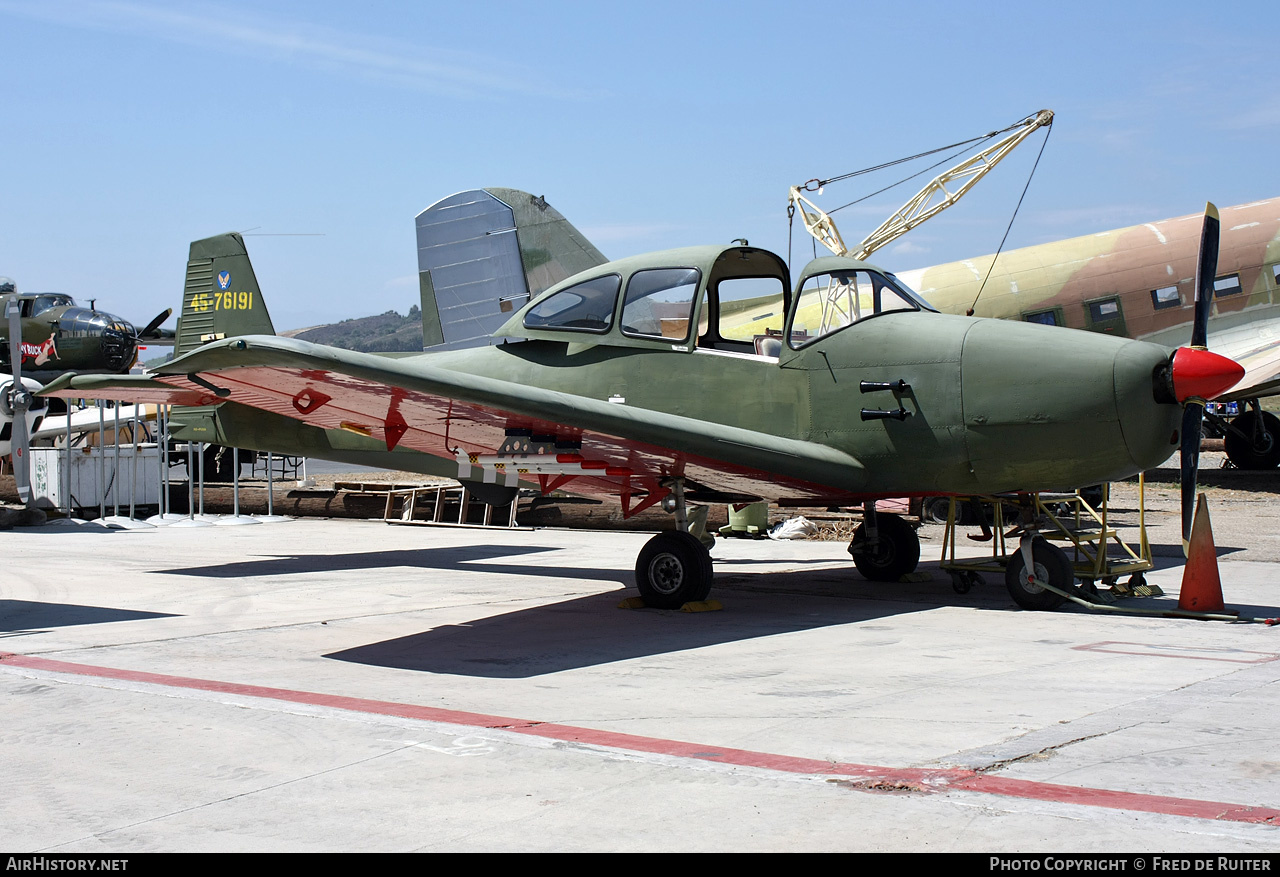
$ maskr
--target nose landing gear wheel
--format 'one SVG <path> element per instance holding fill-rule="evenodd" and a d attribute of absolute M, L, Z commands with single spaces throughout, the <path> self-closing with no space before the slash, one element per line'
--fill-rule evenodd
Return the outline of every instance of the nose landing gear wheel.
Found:
<path fill-rule="evenodd" d="M 677 609 L 688 602 L 705 600 L 709 594 L 713 576 L 712 563 L 708 549 L 696 538 L 684 531 L 669 531 L 658 534 L 645 544 L 638 556 L 635 570 L 637 587 L 647 606 L 656 608 Z"/>
<path fill-rule="evenodd" d="M 1064 597 L 1043 587 L 1039 583 L 1046 582 L 1064 591 L 1071 591 L 1074 584 L 1074 571 L 1070 560 L 1062 550 L 1046 541 L 1043 537 L 1036 537 L 1032 543 L 1033 571 L 1029 576 L 1021 549 L 1014 551 L 1009 557 L 1005 573 L 1006 586 L 1013 600 L 1023 609 L 1045 611 L 1055 609 L 1065 601 Z"/>

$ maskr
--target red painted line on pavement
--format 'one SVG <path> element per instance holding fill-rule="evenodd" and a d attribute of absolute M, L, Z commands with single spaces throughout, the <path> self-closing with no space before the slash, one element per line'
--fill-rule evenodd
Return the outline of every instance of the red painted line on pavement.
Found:
<path fill-rule="evenodd" d="M 120 669 L 0 652 L 0 665 L 259 698 L 365 713 L 508 731 L 545 738 L 729 765 L 760 768 L 794 774 L 839 777 L 873 788 L 880 786 L 909 786 L 932 792 L 952 789 L 1009 797 L 1213 820 L 1280 825 L 1280 809 L 1003 778 L 965 769 L 927 769 L 893 768 L 788 756 L 432 707 Z"/>

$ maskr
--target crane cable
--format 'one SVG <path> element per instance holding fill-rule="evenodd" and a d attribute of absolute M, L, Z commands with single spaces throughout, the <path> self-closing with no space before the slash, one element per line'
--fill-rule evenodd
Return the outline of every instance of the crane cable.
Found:
<path fill-rule="evenodd" d="M 1014 210 L 999 247 L 993 257 L 990 265 L 971 306 L 966 311 L 966 316 L 974 316 L 976 305 L 992 272 L 1009 234 L 1036 170 L 1052 130 L 1052 123 L 1046 126 L 1045 136 L 1021 195 Z"/>
<path fill-rule="evenodd" d="M 912 161 L 921 158 L 958 147 L 963 147 L 987 140 L 1025 125 L 1035 117 L 1029 116 L 1008 127 L 969 139 L 870 167 L 825 179 L 811 179 L 799 188 L 805 191 L 814 191 L 826 185 Z"/>

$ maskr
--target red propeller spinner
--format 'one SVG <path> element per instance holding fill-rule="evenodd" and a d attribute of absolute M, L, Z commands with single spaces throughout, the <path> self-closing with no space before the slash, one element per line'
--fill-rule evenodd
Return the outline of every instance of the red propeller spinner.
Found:
<path fill-rule="evenodd" d="M 1195 398 L 1209 401 L 1229 389 L 1243 378 L 1245 369 L 1235 361 L 1204 349 L 1189 347 L 1181 347 L 1175 351 L 1172 363 L 1172 382 L 1175 395 L 1179 403 Z"/>

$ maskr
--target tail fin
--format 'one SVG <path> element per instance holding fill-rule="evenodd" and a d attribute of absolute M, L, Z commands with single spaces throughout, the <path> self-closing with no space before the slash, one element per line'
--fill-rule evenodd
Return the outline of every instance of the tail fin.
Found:
<path fill-rule="evenodd" d="M 514 189 L 491 188 L 463 191 L 434 203 L 416 217 L 416 225 L 424 348 L 451 349 L 482 346 L 502 340 L 490 337 L 508 318 L 509 313 L 563 279 L 608 261 L 604 256 L 544 198 Z"/>
<path fill-rule="evenodd" d="M 260 290 L 241 235 L 237 233 L 228 233 L 193 242 L 190 247 L 182 306 L 177 329 L 174 355 L 179 356 L 213 340 L 246 334 L 276 334 Z"/>

